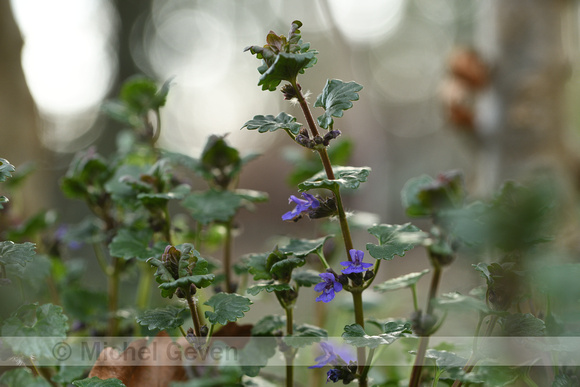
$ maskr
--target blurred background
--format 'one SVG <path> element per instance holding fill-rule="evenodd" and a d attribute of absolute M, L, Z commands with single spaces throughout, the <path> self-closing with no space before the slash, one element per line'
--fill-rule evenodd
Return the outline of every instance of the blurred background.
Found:
<path fill-rule="evenodd" d="M 64 198 L 57 186 L 75 152 L 93 145 L 104 155 L 113 152 L 119 127 L 100 112 L 102 101 L 115 97 L 123 80 L 139 72 L 161 82 L 173 78 L 167 106 L 162 109 L 163 130 L 159 144 L 164 148 L 197 157 L 210 134 L 227 134 L 229 143 L 245 153 L 260 152 L 262 156 L 247 166 L 239 187 L 267 191 L 271 201 L 239 216 L 245 234 L 235 242 L 235 256 L 271 248 L 262 230 L 278 235 L 310 236 L 314 226 L 304 219 L 300 226 L 279 221 L 282 214 L 290 209 L 286 199 L 297 190 L 285 181 L 293 165 L 284 158 L 284 149 L 292 144 L 284 133 L 264 134 L 239 129 L 255 115 L 288 112 L 304 122 L 300 110 L 283 100 L 280 92 L 264 92 L 257 86 L 259 61 L 243 50 L 248 45 L 263 45 L 268 30 L 286 34 L 293 19 L 303 21 L 302 38 L 319 51 L 318 64 L 299 79 L 303 90 L 310 90 L 312 104 L 329 77 L 363 84 L 359 102 L 334 125 L 354 144 L 351 165 L 372 167 L 369 181 L 346 201 L 348 209 L 376 214 L 371 220 L 387 223 L 407 223 L 400 201 L 400 190 L 408 179 L 425 173 L 434 176 L 446 170 L 461 169 L 473 198 L 489 195 L 507 178 L 525 178 L 541 169 L 561 178 L 573 198 L 578 180 L 579 78 L 578 2 L 570 0 L 472 0 L 299 0 L 291 1 L 273 0 L 82 0 L 4 0 L 0 2 L 0 125 L 3 141 L 0 155 L 18 168 L 33 161 L 37 171 L 22 196 L 10 199 L 28 215 L 42 208 L 56 208 L 63 221 L 74 223 L 83 217 L 84 205 Z M 420 270 L 428 265 L 424 257 L 396 261 Z M 410 270 L 394 262 L 387 271 L 390 277 Z M 356 244 L 363 246 L 371 236 L 365 233 L 355 235 Z"/>

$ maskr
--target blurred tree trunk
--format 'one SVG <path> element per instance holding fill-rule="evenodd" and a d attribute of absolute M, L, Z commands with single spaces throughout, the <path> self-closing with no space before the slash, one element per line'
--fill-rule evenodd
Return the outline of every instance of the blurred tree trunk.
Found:
<path fill-rule="evenodd" d="M 34 162 L 37 168 L 17 197 L 9 197 L 12 206 L 18 209 L 18 215 L 30 215 L 50 203 L 51 189 L 54 180 L 51 173 L 51 168 L 48 162 L 49 152 L 43 147 L 39 138 L 39 120 L 34 102 L 28 89 L 21 64 L 21 52 L 23 41 L 18 27 L 15 22 L 9 1 L 0 1 L 0 136 L 2 143 L 0 151 L 0 158 L 5 158 L 18 169 L 21 164 L 28 162 Z"/>
<path fill-rule="evenodd" d="M 564 137 L 564 88 L 570 72 L 563 45 L 562 26 L 568 2 L 564 0 L 493 0 L 482 3 L 477 41 L 479 49 L 491 64 L 491 83 L 479 100 L 477 113 L 478 121 L 477 130 L 482 142 L 480 152 L 478 192 L 483 194 L 491 192 L 505 179 L 522 177 L 537 168 L 549 168 L 559 174 L 568 174 L 570 170 L 570 152 L 566 149 Z"/>

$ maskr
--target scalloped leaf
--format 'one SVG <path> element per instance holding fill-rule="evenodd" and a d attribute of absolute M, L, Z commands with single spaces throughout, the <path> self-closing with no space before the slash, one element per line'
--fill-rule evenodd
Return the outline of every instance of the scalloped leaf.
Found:
<path fill-rule="evenodd" d="M 30 242 L 18 243 L 18 244 L 11 241 L 2 241 L 0 244 L 0 264 L 8 265 L 11 264 L 16 264 L 24 267 L 27 263 L 31 262 L 36 253 L 35 248 L 35 244 Z"/>
<path fill-rule="evenodd" d="M 255 254 L 250 254 L 244 257 L 244 259 L 248 268 L 248 272 L 253 275 L 254 281 L 263 280 L 267 280 L 272 279 L 270 272 L 267 267 L 267 259 L 271 252 L 265 252 L 267 253 Z"/>
<path fill-rule="evenodd" d="M 211 324 L 218 324 L 225 325 L 229 322 L 234 322 L 245 316 L 244 312 L 250 311 L 250 306 L 253 302 L 247 298 L 234 293 L 218 293 L 213 296 L 203 304 L 212 307 L 215 311 L 206 311 L 205 316 Z"/>
<path fill-rule="evenodd" d="M 293 334 L 284 336 L 283 341 L 288 345 L 295 348 L 301 348 L 312 344 L 321 341 L 321 339 L 329 337 L 326 330 L 319 327 L 307 324 L 302 324 L 294 327 Z"/>
<path fill-rule="evenodd" d="M 13 177 L 11 173 L 15 171 L 15 167 L 9 163 L 9 161 L 5 159 L 1 158 L 0 159 L 0 182 L 5 182 L 8 178 Z"/>
<path fill-rule="evenodd" d="M 275 315 L 267 315 L 259 320 L 252 328 L 252 336 L 272 336 L 283 330 L 286 326 L 286 320 L 285 316 Z"/>
<path fill-rule="evenodd" d="M 172 294 L 179 288 L 186 288 L 190 285 L 193 284 L 200 288 L 204 288 L 209 286 L 215 279 L 215 274 L 207 274 L 203 275 L 194 275 L 182 277 L 174 281 L 162 283 L 158 287 L 163 290 Z"/>
<path fill-rule="evenodd" d="M 317 284 L 322 281 L 319 273 L 313 270 L 301 270 L 299 271 L 293 271 L 292 275 L 292 279 L 295 281 L 298 286 L 306 287 L 310 287 Z"/>
<path fill-rule="evenodd" d="M 66 333 L 68 329 L 67 322 L 68 318 L 64 315 L 61 307 L 51 304 L 45 304 L 40 306 L 37 304 L 27 304 L 20 307 L 8 318 L 4 322 L 2 326 L 1 333 L 4 343 L 11 347 L 14 352 L 29 357 L 34 356 L 38 358 L 50 358 L 54 354 L 52 352 L 55 345 L 66 339 Z M 38 337 L 44 337 L 41 341 Z"/>
<path fill-rule="evenodd" d="M 151 229 L 133 230 L 123 228 L 119 230 L 109 245 L 109 252 L 111 256 L 121 258 L 128 260 L 134 258 L 144 261 L 153 256 L 157 257 L 161 255 L 168 243 L 166 242 L 157 242 L 151 247 L 149 247 L 153 239 L 153 232 Z"/>
<path fill-rule="evenodd" d="M 323 188 L 328 189 L 334 192 L 339 188 L 353 189 L 357 189 L 362 182 L 366 182 L 371 170 L 369 167 L 334 166 L 333 171 L 335 176 L 335 180 L 328 179 L 324 170 L 316 174 L 309 179 L 299 184 L 298 187 L 300 192 L 307 191 L 311 189 L 316 189 Z"/>
<path fill-rule="evenodd" d="M 392 225 L 384 224 L 376 225 L 368 229 L 368 232 L 374 236 L 379 240 L 379 245 L 368 243 L 366 247 L 372 257 L 377 259 L 392 260 L 395 255 L 403 257 L 405 253 L 421 243 L 425 235 L 420 229 L 409 223 L 401 225 Z"/>
<path fill-rule="evenodd" d="M 385 324 L 385 332 L 379 335 L 369 336 L 359 324 L 352 324 L 345 326 L 343 336 L 345 343 L 358 347 L 363 347 L 376 348 L 380 345 L 389 345 L 405 335 L 411 333 L 408 323 L 402 324 L 394 322 Z"/>
<path fill-rule="evenodd" d="M 492 313 L 485 302 L 470 296 L 465 295 L 455 292 L 450 292 L 437 297 L 431 301 L 432 305 L 437 308 L 459 310 L 476 310 L 485 313 Z"/>
<path fill-rule="evenodd" d="M 297 136 L 303 124 L 296 122 L 296 118 L 286 113 L 282 112 L 275 117 L 272 115 L 257 115 L 251 120 L 246 122 L 243 126 L 249 130 L 258 130 L 258 133 L 273 132 L 279 129 L 286 130 Z"/>
<path fill-rule="evenodd" d="M 282 281 L 286 282 L 290 280 L 292 275 L 292 272 L 295 268 L 303 266 L 306 262 L 305 258 L 291 257 L 287 257 L 273 264 L 270 269 L 270 274 L 271 272 L 273 278 L 282 280 Z"/>
<path fill-rule="evenodd" d="M 322 93 L 318 96 L 314 106 L 317 107 L 321 107 L 325 109 L 325 113 L 317 119 L 320 126 L 325 129 L 332 128 L 334 122 L 332 117 L 336 117 L 339 118 L 343 116 L 343 111 L 352 108 L 353 104 L 351 101 L 355 101 L 359 100 L 359 96 L 358 92 L 362 90 L 363 86 L 354 82 L 350 82 L 346 83 L 337 79 L 327 80 L 327 81 Z"/>
<path fill-rule="evenodd" d="M 405 183 L 401 192 L 402 203 L 407 215 L 411 217 L 416 217 L 429 216 L 431 213 L 431 208 L 425 207 L 424 203 L 420 200 L 419 195 L 423 188 L 433 183 L 434 179 L 427 175 L 422 175 L 418 177 L 412 178 Z"/>
<path fill-rule="evenodd" d="M 189 314 L 188 308 L 171 305 L 167 306 L 167 307 L 148 310 L 143 311 L 136 319 L 139 324 L 145 326 L 150 330 L 165 330 L 177 328 L 183 325 Z"/>
<path fill-rule="evenodd" d="M 262 86 L 262 90 L 275 91 L 278 85 L 283 81 L 294 81 L 298 74 L 304 73 L 305 69 L 313 66 L 317 61 L 316 55 L 318 51 L 310 50 L 311 51 L 300 53 L 288 53 L 282 52 L 278 54 L 273 64 L 264 72 L 262 74 L 259 80 L 258 86 Z"/>
<path fill-rule="evenodd" d="M 263 283 L 261 284 L 257 284 L 247 289 L 246 292 L 251 295 L 255 296 L 259 294 L 260 292 L 265 291 L 269 293 L 276 291 L 284 291 L 293 289 L 289 284 L 285 283 Z"/>
<path fill-rule="evenodd" d="M 328 235 L 323 237 L 315 239 L 291 239 L 288 244 L 284 246 L 279 248 L 279 251 L 287 255 L 291 254 L 299 258 L 305 257 L 312 253 L 314 253 L 318 250 L 322 248 L 325 242 L 330 238 L 334 237 L 334 235 Z"/>
<path fill-rule="evenodd" d="M 431 270 L 426 269 L 420 272 L 415 272 L 411 273 L 388 280 L 374 287 L 374 290 L 380 292 L 384 292 L 397 290 L 413 286 L 426 274 Z"/>
<path fill-rule="evenodd" d="M 0 375 L 0 385 L 4 386 L 41 387 L 51 387 L 51 384 L 42 377 L 34 375 L 30 369 L 25 367 L 19 367 L 19 368 L 8 370 L 4 372 Z"/>
<path fill-rule="evenodd" d="M 125 384 L 118 379 L 114 378 L 104 379 L 100 379 L 97 377 L 93 377 L 91 378 L 87 378 L 80 380 L 75 381 L 71 384 L 78 387 L 126 387 Z"/>
<path fill-rule="evenodd" d="M 217 221 L 226 222 L 235 216 L 236 212 L 243 204 L 241 196 L 233 192 L 225 190 L 211 190 L 201 192 L 196 192 L 189 195 L 182 201 L 182 205 L 191 211 L 193 218 L 204 225 Z"/>
<path fill-rule="evenodd" d="M 530 337 L 545 336 L 545 322 L 528 313 L 526 314 L 516 313 L 501 318 L 499 321 L 505 336 L 517 336 Z"/>

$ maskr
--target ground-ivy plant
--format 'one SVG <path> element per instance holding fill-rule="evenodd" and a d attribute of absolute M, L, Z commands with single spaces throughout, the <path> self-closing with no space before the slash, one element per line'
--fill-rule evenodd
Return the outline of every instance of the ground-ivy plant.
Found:
<path fill-rule="evenodd" d="M 297 103 L 303 115 L 299 118 L 286 113 L 256 115 L 240 127 L 266 135 L 285 133 L 292 150 L 284 152 L 295 167 L 289 176 L 288 209 L 278 217 L 298 229 L 310 220 L 321 225 L 311 237 L 289 237 L 256 248 L 255 252 L 235 257 L 233 243 L 242 230 L 236 215 L 269 199 L 268 193 L 242 188 L 241 170 L 258 155 L 231 147 L 225 136 L 210 136 L 199 158 L 161 149 L 157 142 L 162 130 L 161 111 L 171 90 L 171 80 L 160 85 L 141 75 L 125 81 L 117 100 L 105 103 L 103 111 L 127 127 L 118 135 L 116 152 L 106 157 L 92 147 L 77 154 L 60 183 L 64 196 L 83 202 L 89 215 L 75 224 L 62 224 L 55 213 L 47 210 L 2 231 L 7 240 L 0 241 L 0 290 L 7 301 L 0 312 L 1 359 L 13 367 L 0 375 L 0 383 L 11 386 L 131 386 L 147 384 L 181 386 L 322 385 L 327 382 L 371 386 L 485 385 L 574 386 L 578 384 L 578 367 L 561 365 L 558 359 L 575 352 L 558 337 L 577 335 L 580 266 L 572 259 L 561 263 L 559 256 L 574 257 L 559 241 L 561 221 L 560 190 L 547 176 L 522 183 L 505 182 L 492 197 L 473 200 L 466 189 L 462 172 L 456 170 L 411 178 L 401 189 L 401 203 L 410 220 L 421 219 L 417 224 L 364 223 L 356 210 L 346 211 L 346 200 L 373 178 L 370 166 L 347 166 L 357 131 L 341 126 L 340 118 L 357 102 L 364 88 L 355 82 L 330 79 L 311 106 L 298 79 L 307 71 L 314 71 L 318 52 L 301 39 L 301 21 L 293 21 L 287 36 L 269 32 L 265 43 L 244 49 L 260 60 L 258 85 L 265 91 L 280 91 L 284 100 Z M 486 340 L 496 335 L 532 346 L 545 337 L 537 356 L 524 364 L 503 363 Z M 433 337 L 448 325 L 473 320 L 472 337 L 466 349 L 451 341 L 433 345 Z M 74 351 L 96 337 L 136 337 L 120 347 L 95 350 L 90 362 L 78 364 Z M 388 269 L 392 261 L 409 259 L 423 259 L 420 270 L 393 277 Z M 457 278 L 448 274 L 451 266 L 476 274 L 470 289 L 453 287 Z M 16 168 L 0 158 L 0 183 L 12 178 Z M 6 196 L 0 196 L 5 224 L 15 217 Z M 86 277 L 100 277 L 106 285 L 100 288 L 85 284 Z M 398 304 L 406 315 L 388 316 L 390 304 Z M 313 315 L 302 313 L 298 302 L 315 305 Z M 132 359 L 134 353 L 155 353 L 155 364 L 148 358 Z M 258 310 L 261 317 L 249 322 L 247 312 Z M 410 300 L 401 307 L 404 289 L 410 289 Z M 270 365 L 283 366 L 284 373 L 270 371 Z M 455 290 L 441 294 L 442 282 Z"/>

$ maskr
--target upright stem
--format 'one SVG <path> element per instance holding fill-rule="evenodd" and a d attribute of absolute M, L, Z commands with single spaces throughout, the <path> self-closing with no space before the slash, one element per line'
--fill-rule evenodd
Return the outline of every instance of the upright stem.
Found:
<path fill-rule="evenodd" d="M 199 338 L 201 337 L 201 326 L 197 308 L 193 297 L 191 294 L 190 290 L 188 289 L 186 294 L 186 298 L 190 311 L 194 327 L 194 332 L 196 337 Z"/>
<path fill-rule="evenodd" d="M 362 297 L 362 290 L 354 290 L 351 292 L 353 299 L 354 310 L 355 316 L 355 322 L 359 325 L 364 329 L 364 317 Z M 357 357 L 358 371 L 360 375 L 359 380 L 359 387 L 367 387 L 367 374 L 368 373 L 364 372 L 366 363 L 366 356 L 365 347 L 358 347 L 357 350 Z"/>
<path fill-rule="evenodd" d="M 293 363 L 295 355 L 295 352 L 293 348 L 288 348 L 285 353 L 286 369 L 286 387 L 293 387 L 294 384 Z M 293 306 L 285 306 L 286 316 L 286 335 L 293 335 Z"/>
<path fill-rule="evenodd" d="M 350 254 L 350 250 L 354 248 L 348 222 L 346 216 L 339 189 L 337 188 L 334 194 L 336 201 L 338 213 L 339 220 L 346 251 L 346 255 L 349 260 L 351 260 Z"/>
<path fill-rule="evenodd" d="M 225 283 L 226 293 L 232 293 L 233 291 L 231 277 L 231 261 L 232 239 L 232 235 L 231 231 L 232 225 L 232 220 L 230 219 L 226 224 L 226 232 L 224 246 L 224 250 L 223 254 L 224 258 L 223 264 L 224 264 Z"/>
<path fill-rule="evenodd" d="M 121 268 L 123 263 L 122 259 L 116 257 L 112 257 L 111 268 L 109 271 L 108 282 L 108 310 L 109 314 L 108 329 L 108 336 L 116 336 L 118 332 L 119 321 L 116 315 L 117 314 L 119 299 L 119 280 Z"/>
<path fill-rule="evenodd" d="M 423 364 L 424 359 L 429 340 L 429 335 L 425 335 L 420 338 L 419 346 L 413 367 L 409 384 L 409 387 L 416 387 L 419 385 L 420 381 Z M 441 276 L 441 266 L 435 262 L 434 267 L 433 275 L 430 286 L 429 295 L 427 301 L 426 314 L 431 315 L 433 311 L 432 301 L 436 296 Z"/>

